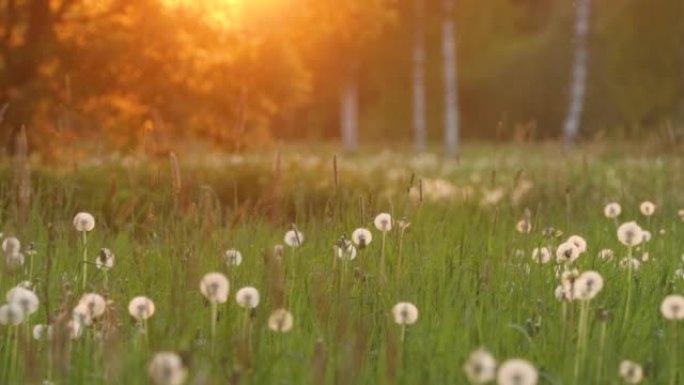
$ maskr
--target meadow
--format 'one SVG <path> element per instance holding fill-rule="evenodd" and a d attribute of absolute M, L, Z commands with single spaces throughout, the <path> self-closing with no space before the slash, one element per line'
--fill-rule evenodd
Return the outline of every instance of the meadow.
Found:
<path fill-rule="evenodd" d="M 289 146 L 267 153 L 176 155 L 167 158 L 133 154 L 64 161 L 58 168 L 33 165 L 28 179 L 26 158 L 0 168 L 0 229 L 3 241 L 0 313 L 0 384 L 198 384 L 447 384 L 496 383 L 504 385 L 561 384 L 684 384 L 684 303 L 684 251 L 684 161 L 676 151 L 642 145 L 587 145 L 566 153 L 553 144 L 495 146 L 482 144 L 466 147 L 458 162 L 437 155 L 367 149 L 353 155 L 334 155 L 333 149 Z"/>

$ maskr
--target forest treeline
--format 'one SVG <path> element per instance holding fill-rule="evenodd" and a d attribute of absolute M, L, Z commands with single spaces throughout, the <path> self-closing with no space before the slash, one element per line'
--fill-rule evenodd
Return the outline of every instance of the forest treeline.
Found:
<path fill-rule="evenodd" d="M 95 141 L 116 148 L 122 148 L 192 138 L 205 138 L 225 148 L 238 149 L 275 139 L 328 139 L 340 136 L 340 90 L 353 77 L 357 88 L 360 141 L 386 139 L 412 141 L 412 58 L 417 26 L 425 29 L 425 106 L 428 138 L 435 142 L 442 138 L 444 115 L 442 41 L 443 0 L 424 0 L 423 22 L 416 24 L 414 0 L 0 0 L 0 106 L 4 106 L 0 139 L 5 143 L 25 124 L 32 147 L 46 150 L 83 141 Z M 575 4 L 565 0 L 454 0 L 453 5 L 461 137 L 508 140 L 517 136 L 537 138 L 559 138 L 567 110 L 572 71 Z M 666 126 L 678 128 L 684 120 L 684 3 L 680 0 L 611 0 L 591 2 L 590 27 L 587 37 L 587 91 L 580 132 L 585 138 L 600 135 L 630 137 Z"/>

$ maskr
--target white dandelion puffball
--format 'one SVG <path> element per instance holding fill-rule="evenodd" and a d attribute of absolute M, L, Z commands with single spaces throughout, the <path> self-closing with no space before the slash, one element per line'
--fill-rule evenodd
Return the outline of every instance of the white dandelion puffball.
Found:
<path fill-rule="evenodd" d="M 81 321 L 81 317 L 76 316 L 67 323 L 66 327 L 66 331 L 70 339 L 74 340 L 79 338 L 82 334 L 83 328 L 83 322 Z"/>
<path fill-rule="evenodd" d="M 25 315 L 21 307 L 14 303 L 11 303 L 0 306 L 0 325 L 16 326 L 22 323 L 25 319 Z"/>
<path fill-rule="evenodd" d="M 645 201 L 640 204 L 640 212 L 645 216 L 649 217 L 653 215 L 656 209 L 656 205 L 653 203 L 649 201 Z"/>
<path fill-rule="evenodd" d="M 293 318 L 292 314 L 288 311 L 281 308 L 273 311 L 269 317 L 268 322 L 268 326 L 272 331 L 281 332 L 287 332 L 291 330 L 293 326 Z"/>
<path fill-rule="evenodd" d="M 500 385 L 536 385 L 538 381 L 538 373 L 535 367 L 527 361 L 523 359 L 509 359 L 500 366 L 497 373 L 497 383 Z"/>
<path fill-rule="evenodd" d="M 229 292 L 229 281 L 224 274 L 216 272 L 205 274 L 200 283 L 200 290 L 209 302 L 216 303 L 224 303 L 227 301 Z"/>
<path fill-rule="evenodd" d="M 634 258 L 624 258 L 620 260 L 619 266 L 623 269 L 632 268 L 632 270 L 637 271 L 640 267 L 641 263 L 638 259 Z"/>
<path fill-rule="evenodd" d="M 95 226 L 95 219 L 92 214 L 85 212 L 80 212 L 75 215 L 73 220 L 73 224 L 76 230 L 80 232 L 88 232 L 93 230 Z"/>
<path fill-rule="evenodd" d="M 298 230 L 294 229 L 296 230 L 291 230 L 287 231 L 284 237 L 284 243 L 289 246 L 292 247 L 297 247 L 301 246 L 304 240 L 304 236 L 303 233 Z"/>
<path fill-rule="evenodd" d="M 102 248 L 96 258 L 95 262 L 96 268 L 101 270 L 106 271 L 110 270 L 114 265 L 115 260 L 115 256 L 111 250 L 107 248 Z"/>
<path fill-rule="evenodd" d="M 409 325 L 413 324 L 417 321 L 419 314 L 417 307 L 413 304 L 408 302 L 399 302 L 393 307 L 392 312 L 394 319 L 395 323 L 402 325 Z"/>
<path fill-rule="evenodd" d="M 575 243 L 567 241 L 567 242 L 563 243 L 559 245 L 556 251 L 556 258 L 558 263 L 571 263 L 578 259 L 580 255 L 580 250 Z"/>
<path fill-rule="evenodd" d="M 78 306 L 74 310 L 75 313 L 83 317 L 82 321 L 86 324 L 88 324 L 93 320 L 98 318 L 104 314 L 106 310 L 106 301 L 103 296 L 95 293 L 88 293 L 83 295 L 79 301 Z"/>
<path fill-rule="evenodd" d="M 6 254 L 5 259 L 6 265 L 9 271 L 14 271 L 20 268 L 24 265 L 25 261 L 25 257 L 23 253 L 19 252 L 18 252 L 10 254 Z"/>
<path fill-rule="evenodd" d="M 369 245 L 372 241 L 373 237 L 371 232 L 365 228 L 357 228 L 352 232 L 351 239 L 358 247 L 362 249 Z"/>
<path fill-rule="evenodd" d="M 392 227 L 392 218 L 390 214 L 386 213 L 380 213 L 375 217 L 374 222 L 375 227 L 379 230 L 383 232 L 391 231 Z"/>
<path fill-rule="evenodd" d="M 134 318 L 139 321 L 148 320 L 155 312 L 155 305 L 153 301 L 149 298 L 144 296 L 137 296 L 130 301 L 128 307 L 129 314 Z"/>
<path fill-rule="evenodd" d="M 15 237 L 8 237 L 3 240 L 2 245 L 3 252 L 9 255 L 15 254 L 19 253 L 19 252 L 21 248 L 21 242 Z"/>
<path fill-rule="evenodd" d="M 532 252 L 532 260 L 536 262 L 541 264 L 545 264 L 549 262 L 551 259 L 551 254 L 552 256 L 551 250 L 547 247 L 542 247 L 540 248 L 534 248 Z"/>
<path fill-rule="evenodd" d="M 516 223 L 516 230 L 520 233 L 524 234 L 528 234 L 531 232 L 532 228 L 531 222 L 527 219 L 522 219 Z"/>
<path fill-rule="evenodd" d="M 148 366 L 148 375 L 156 385 L 180 385 L 184 383 L 187 377 L 188 372 L 180 356 L 173 352 L 158 352 L 153 357 Z"/>
<path fill-rule="evenodd" d="M 239 266 L 242 262 L 242 256 L 241 252 L 235 249 L 229 249 L 225 251 L 224 256 L 224 262 L 225 262 L 227 266 Z"/>
<path fill-rule="evenodd" d="M 496 375 L 496 361 L 493 355 L 485 349 L 481 348 L 471 353 L 468 359 L 464 365 L 463 369 L 469 381 L 474 384 L 485 384 L 495 379 Z"/>
<path fill-rule="evenodd" d="M 652 239 L 652 235 L 650 231 L 646 230 L 642 230 L 642 242 L 648 242 Z"/>
<path fill-rule="evenodd" d="M 35 340 L 43 341 L 44 340 L 51 340 L 53 335 L 53 329 L 51 325 L 38 324 L 33 327 L 32 331 L 32 335 Z"/>
<path fill-rule="evenodd" d="M 603 248 L 605 249 L 600 250 L 598 254 L 599 259 L 600 259 L 607 262 L 613 259 L 614 255 L 614 251 L 613 250 L 608 248 Z"/>
<path fill-rule="evenodd" d="M 567 290 L 566 286 L 562 285 L 558 285 L 554 291 L 554 296 L 558 301 L 569 300 L 571 297 L 568 292 L 570 290 Z"/>
<path fill-rule="evenodd" d="M 618 240 L 623 244 L 631 247 L 639 245 L 643 240 L 643 231 L 637 223 L 632 221 L 633 222 L 627 222 L 620 225 L 617 231 Z"/>
<path fill-rule="evenodd" d="M 619 374 L 627 384 L 636 384 L 640 383 L 643 379 L 643 371 L 642 367 L 638 363 L 627 360 L 623 360 L 620 365 L 619 370 Z"/>
<path fill-rule="evenodd" d="M 334 249 L 335 256 L 343 260 L 347 260 L 347 261 L 355 259 L 357 255 L 357 250 L 351 242 L 347 241 L 342 241 L 341 244 L 337 244 L 333 246 L 333 251 Z"/>
<path fill-rule="evenodd" d="M 259 292 L 256 288 L 252 287 L 243 287 L 237 291 L 236 296 L 236 301 L 238 305 L 244 308 L 252 309 L 257 307 L 260 301 L 260 296 Z"/>
<path fill-rule="evenodd" d="M 603 277 L 598 272 L 592 271 L 585 271 L 575 281 L 573 285 L 573 298 L 580 300 L 591 300 L 602 290 L 604 283 Z"/>
<path fill-rule="evenodd" d="M 27 316 L 37 311 L 39 304 L 39 300 L 36 294 L 32 291 L 22 287 L 14 287 L 7 292 L 6 297 L 8 303 L 13 303 L 21 307 L 23 313 Z"/>
<path fill-rule="evenodd" d="M 586 240 L 582 237 L 578 235 L 573 235 L 568 238 L 566 242 L 569 242 L 574 244 L 578 249 L 580 253 L 584 253 L 587 249 L 587 244 Z"/>
<path fill-rule="evenodd" d="M 621 213 L 621 207 L 619 203 L 613 202 L 608 204 L 607 204 L 604 209 L 604 214 L 607 218 L 612 219 L 614 219 L 618 217 Z"/>
<path fill-rule="evenodd" d="M 676 278 L 680 279 L 684 279 L 684 268 L 680 268 L 676 270 L 674 274 Z"/>
<path fill-rule="evenodd" d="M 684 320 L 684 296 L 676 294 L 665 296 L 665 298 L 661 304 L 660 310 L 663 315 L 666 319 L 671 320 L 679 321 Z"/>

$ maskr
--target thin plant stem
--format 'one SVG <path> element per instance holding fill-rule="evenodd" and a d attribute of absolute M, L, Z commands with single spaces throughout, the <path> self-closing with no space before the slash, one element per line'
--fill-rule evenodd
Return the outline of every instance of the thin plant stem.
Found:
<path fill-rule="evenodd" d="M 678 351 L 679 347 L 678 343 L 677 326 L 676 321 L 672 320 L 671 323 L 673 343 L 671 347 L 671 364 L 670 385 L 676 385 L 677 381 L 678 369 Z"/>
<path fill-rule="evenodd" d="M 87 258 L 87 232 L 83 230 L 82 235 L 83 249 L 82 270 L 82 289 L 84 292 L 86 288 L 87 276 L 87 267 L 88 263 Z"/>
<path fill-rule="evenodd" d="M 627 324 L 630 313 L 630 309 L 632 300 L 632 294 L 633 268 L 632 257 L 633 251 L 631 245 L 628 249 L 628 254 L 627 261 L 628 259 L 627 280 L 628 278 L 627 287 L 627 296 L 626 300 L 624 316 L 622 326 L 623 330 L 626 324 Z"/>
<path fill-rule="evenodd" d="M 214 353 L 215 343 L 216 330 L 217 318 L 217 303 L 213 301 L 211 303 L 211 341 L 210 345 L 211 347 L 211 351 L 212 355 Z"/>
<path fill-rule="evenodd" d="M 597 363 L 596 374 L 596 379 L 595 383 L 600 385 L 602 376 L 603 366 L 603 358 L 605 346 L 605 342 L 607 327 L 607 323 L 605 320 L 601 322 L 599 342 L 599 347 Z"/>
<path fill-rule="evenodd" d="M 385 277 L 385 256 L 386 236 L 387 231 L 383 231 L 382 234 L 381 252 L 380 269 L 380 275 L 382 280 L 384 281 Z"/>
<path fill-rule="evenodd" d="M 580 305 L 580 315 L 578 327 L 577 352 L 576 353 L 574 373 L 574 381 L 577 385 L 579 379 L 580 371 L 581 364 L 583 363 L 586 350 L 587 334 L 588 312 L 589 301 L 582 301 Z"/>

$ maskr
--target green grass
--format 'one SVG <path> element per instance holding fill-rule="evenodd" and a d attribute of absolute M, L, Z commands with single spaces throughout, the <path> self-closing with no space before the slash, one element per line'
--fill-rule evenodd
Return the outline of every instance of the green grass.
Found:
<path fill-rule="evenodd" d="M 273 172 L 272 154 L 246 154 L 240 159 L 202 157 L 192 163 L 179 156 L 183 186 L 179 195 L 172 194 L 168 160 L 138 160 L 133 164 L 120 158 L 64 170 L 34 166 L 31 205 L 24 207 L 17 201 L 11 168 L 0 171 L 0 222 L 5 236 L 15 235 L 25 244 L 36 242 L 33 277 L 28 277 L 28 263 L 18 272 L 1 271 L 0 294 L 30 278 L 41 301 L 40 310 L 30 317 L 30 325 L 58 320 L 74 307 L 81 295 L 82 242 L 71 222 L 76 211 L 91 211 L 98 223 L 88 235 L 88 259 L 93 262 L 101 246 L 109 248 L 117 255 L 105 289 L 103 274 L 89 264 L 87 290 L 105 295 L 111 302 L 104 318 L 85 330 L 82 338 L 69 342 L 58 330 L 52 342 L 31 340 L 26 322 L 20 327 L 16 354 L 7 326 L 0 326 L 0 384 L 40 384 L 51 365 L 55 384 L 148 384 L 147 365 L 155 351 L 170 350 L 181 353 L 189 369 L 188 384 L 296 384 L 319 383 L 352 384 L 467 384 L 462 368 L 470 352 L 483 345 L 501 362 L 512 357 L 526 358 L 540 370 L 540 384 L 596 384 L 600 323 L 597 309 L 609 310 L 601 384 L 619 384 L 618 367 L 623 358 L 641 363 L 646 371 L 645 384 L 669 384 L 673 348 L 684 358 L 684 328 L 675 345 L 671 327 L 659 313 L 660 302 L 669 293 L 684 293 L 684 280 L 675 277 L 675 270 L 684 266 L 684 224 L 676 212 L 684 203 L 684 162 L 675 154 L 641 154 L 637 146 L 612 149 L 582 148 L 567 156 L 551 146 L 494 147 L 481 145 L 466 151 L 458 163 L 430 156 L 414 157 L 407 153 L 366 153 L 338 158 L 339 186 L 335 187 L 331 153 L 325 149 L 304 157 L 295 153 L 302 148 L 284 148 L 279 171 Z M 563 306 L 553 296 L 559 282 L 554 263 L 538 266 L 529 257 L 534 246 L 555 246 L 574 233 L 583 236 L 590 246 L 575 264 L 581 270 L 597 270 L 605 279 L 605 289 L 589 304 L 587 356 L 580 364 L 580 378 L 574 378 L 580 305 L 567 306 L 573 316 L 563 319 Z M 616 224 L 603 216 L 603 206 L 612 200 L 622 203 L 621 221 L 635 220 L 653 233 L 653 239 L 640 249 L 651 256 L 634 275 L 631 314 L 623 325 L 628 272 L 618 266 L 628 250 L 617 241 Z M 220 306 L 214 354 L 210 348 L 210 307 L 198 290 L 202 275 L 212 271 L 224 272 L 231 282 L 229 301 Z M 381 234 L 371 225 L 374 215 L 389 211 L 396 220 L 406 215 L 411 224 L 402 239 L 403 268 L 398 270 L 400 234 L 396 225 L 387 237 L 387 279 L 380 277 Z M 334 257 L 332 248 L 339 237 L 361 226 L 372 230 L 375 240 L 346 266 Z M 245 310 L 235 304 L 234 294 L 243 285 L 258 287 L 262 298 L 252 317 L 252 351 L 245 352 Z M 294 316 L 294 328 L 288 333 L 273 333 L 266 325 L 271 311 L 279 305 L 278 274 L 285 275 L 285 306 Z M 142 337 L 127 310 L 128 301 L 139 294 L 152 298 L 157 311 L 148 322 L 149 335 Z M 282 268 L 269 271 L 266 264 L 292 222 L 305 234 L 304 244 L 294 252 L 286 246 Z M 399 301 L 413 302 L 421 312 L 417 323 L 407 327 L 404 343 L 400 342 L 401 328 L 392 321 L 391 308 Z M 227 248 L 240 249 L 244 258 L 242 265 L 228 269 L 221 257 Z M 638 203 L 652 199 L 659 207 L 649 222 L 639 214 Z M 529 211 L 533 227 L 531 234 L 519 234 L 514 225 Z M 497 204 L 482 206 L 483 194 L 500 188 L 503 197 Z M 597 252 L 603 248 L 612 248 L 617 256 L 609 263 L 597 259 Z M 543 237 L 542 230 L 549 225 L 564 231 L 561 238 Z M 450 183 L 440 199 L 434 190 L 439 183 Z M 418 202 L 418 181 L 423 180 L 424 202 Z M 684 384 L 682 369 L 677 384 Z"/>

